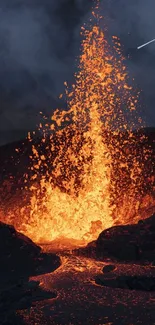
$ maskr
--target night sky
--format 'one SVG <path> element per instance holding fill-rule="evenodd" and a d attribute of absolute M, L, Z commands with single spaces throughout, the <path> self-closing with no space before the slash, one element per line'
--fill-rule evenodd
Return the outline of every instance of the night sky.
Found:
<path fill-rule="evenodd" d="M 0 144 L 19 139 L 27 135 L 27 131 L 35 129 L 36 125 L 40 119 L 39 112 L 42 111 L 47 115 L 60 105 L 56 97 L 64 90 L 64 81 L 73 82 L 73 76 L 76 69 L 76 63 L 75 58 L 78 57 L 80 45 L 80 27 L 90 16 L 93 1 L 88 0 L 0 0 Z M 155 0 L 101 0 L 101 13 L 104 17 L 109 31 L 109 37 L 116 34 L 121 40 L 127 60 L 128 68 L 132 77 L 135 77 L 135 81 L 139 88 L 143 90 L 142 97 L 142 114 L 148 126 L 155 126 L 155 113 L 154 109 L 155 95 L 155 43 L 152 44 L 141 50 L 136 50 L 137 46 L 155 38 Z"/>

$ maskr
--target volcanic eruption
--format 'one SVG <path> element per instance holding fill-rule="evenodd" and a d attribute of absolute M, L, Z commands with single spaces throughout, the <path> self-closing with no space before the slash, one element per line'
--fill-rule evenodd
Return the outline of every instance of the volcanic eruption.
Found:
<path fill-rule="evenodd" d="M 119 39 L 114 36 L 110 40 L 105 26 L 103 29 L 103 19 L 100 15 L 98 5 L 97 5 L 89 22 L 81 28 L 82 41 L 81 46 L 81 52 L 74 83 L 70 88 L 65 81 L 65 94 L 60 96 L 64 96 L 67 102 L 67 110 L 55 110 L 49 123 L 45 117 L 45 124 L 41 123 L 39 127 L 43 135 L 42 141 L 37 145 L 33 139 L 33 134 L 27 135 L 32 146 L 32 153 L 30 157 L 30 164 L 28 174 L 24 175 L 25 181 L 24 196 L 29 196 L 29 202 L 21 207 L 17 198 L 14 208 L 8 209 L 6 217 L 2 216 L 1 220 L 14 225 L 17 230 L 24 233 L 36 242 L 47 242 L 55 240 L 62 240 L 66 238 L 72 243 L 84 244 L 97 238 L 101 231 L 115 224 L 133 223 L 150 215 L 141 207 L 150 205 L 153 199 L 147 194 L 146 183 L 152 188 L 153 180 L 148 181 L 147 171 L 145 165 L 150 156 L 150 148 L 142 145 L 145 140 L 144 134 L 139 135 L 139 145 L 134 130 L 142 127 L 143 123 L 137 111 L 139 92 L 132 88 L 133 80 L 130 80 L 122 53 Z"/>

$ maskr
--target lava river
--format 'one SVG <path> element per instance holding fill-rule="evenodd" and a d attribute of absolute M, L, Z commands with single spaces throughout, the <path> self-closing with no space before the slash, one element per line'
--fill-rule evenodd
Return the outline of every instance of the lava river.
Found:
<path fill-rule="evenodd" d="M 153 325 L 155 320 L 155 293 L 142 291 L 128 290 L 100 286 L 95 283 L 95 277 L 102 274 L 103 267 L 106 263 L 79 256 L 75 256 L 71 251 L 60 252 L 61 266 L 54 272 L 31 278 L 31 280 L 40 281 L 40 287 L 46 291 L 56 292 L 57 298 L 35 302 L 29 310 L 25 310 L 18 312 L 22 317 L 27 325 L 87 325 L 130 325 L 145 324 Z M 132 264 L 115 264 L 116 267 L 114 271 L 109 273 L 108 277 L 115 277 L 122 274 L 131 275 L 144 275 L 155 276 L 155 268 L 146 266 L 140 266 Z"/>

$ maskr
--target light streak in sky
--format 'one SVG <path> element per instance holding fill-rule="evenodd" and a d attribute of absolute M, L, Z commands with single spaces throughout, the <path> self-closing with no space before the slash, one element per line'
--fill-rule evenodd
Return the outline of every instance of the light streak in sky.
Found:
<path fill-rule="evenodd" d="M 155 39 L 152 40 L 136 48 L 138 49 L 138 50 L 147 45 L 155 41 Z"/>

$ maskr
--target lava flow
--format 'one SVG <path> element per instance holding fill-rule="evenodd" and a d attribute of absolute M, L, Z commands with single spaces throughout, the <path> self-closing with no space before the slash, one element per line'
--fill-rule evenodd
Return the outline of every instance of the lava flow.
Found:
<path fill-rule="evenodd" d="M 40 124 L 43 135 L 42 144 L 45 150 L 41 151 L 41 145 L 35 146 L 29 133 L 29 139 L 32 144 L 31 166 L 29 172 L 25 179 L 27 193 L 29 192 L 31 197 L 29 205 L 21 208 L 15 215 L 10 211 L 7 217 L 7 222 L 12 223 L 16 228 L 37 242 L 45 242 L 67 238 L 71 242 L 85 243 L 95 239 L 103 229 L 111 227 L 116 221 L 120 223 L 134 222 L 143 217 L 139 212 L 141 194 L 140 193 L 144 176 L 143 170 L 145 161 L 139 159 L 141 153 L 137 154 L 135 143 L 136 139 L 133 130 L 141 126 L 141 119 L 137 117 L 136 106 L 138 101 L 139 93 L 135 93 L 131 87 L 124 59 L 122 55 L 119 40 L 115 36 L 109 43 L 106 28 L 104 33 L 101 27 L 102 18 L 99 14 L 99 9 L 97 5 L 88 26 L 84 25 L 81 30 L 83 40 L 81 46 L 82 50 L 79 60 L 78 71 L 75 75 L 75 82 L 70 89 L 66 83 L 65 96 L 67 100 L 68 109 L 64 111 L 57 109 L 52 116 L 50 123 Z M 132 205 L 129 210 L 128 202 L 129 198 Z M 148 153 L 145 149 L 144 155 L 147 159 Z M 50 135 L 50 141 L 47 141 L 47 134 Z"/>

